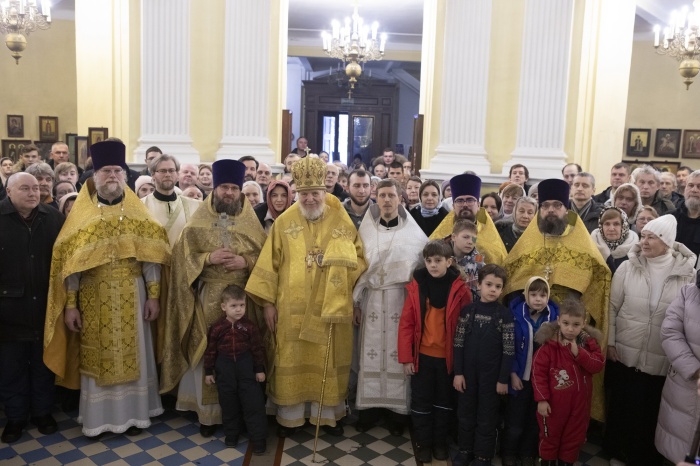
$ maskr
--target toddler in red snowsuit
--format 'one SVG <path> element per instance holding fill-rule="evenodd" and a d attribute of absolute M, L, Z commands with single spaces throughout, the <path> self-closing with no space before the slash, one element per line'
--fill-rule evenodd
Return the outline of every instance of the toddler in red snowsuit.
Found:
<path fill-rule="evenodd" d="M 535 335 L 535 340 L 543 346 L 535 353 L 531 378 L 535 399 L 538 403 L 538 413 L 537 417 L 540 428 L 540 438 L 539 453 L 542 459 L 542 465 L 561 465 L 573 465 L 586 438 L 586 433 L 589 422 L 593 387 L 593 374 L 600 372 L 604 368 L 605 360 L 597 341 L 603 337 L 598 330 L 584 324 L 585 310 L 580 300 L 568 299 L 561 304 L 557 322 L 543 324 Z"/>

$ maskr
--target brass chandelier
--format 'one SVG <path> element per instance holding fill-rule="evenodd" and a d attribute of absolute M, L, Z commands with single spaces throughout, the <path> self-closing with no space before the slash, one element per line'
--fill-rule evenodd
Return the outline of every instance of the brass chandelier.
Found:
<path fill-rule="evenodd" d="M 18 64 L 21 57 L 21 52 L 25 50 L 27 43 L 26 36 L 38 29 L 44 30 L 50 28 L 51 18 L 49 0 L 4 0 L 0 2 L 0 33 L 5 35 L 5 43 Z"/>
<path fill-rule="evenodd" d="M 378 34 L 379 25 L 376 21 L 370 26 L 359 16 L 357 3 L 355 2 L 352 18 L 346 18 L 342 26 L 338 20 L 332 20 L 332 32 L 322 31 L 323 49 L 328 56 L 339 59 L 346 63 L 345 72 L 349 79 L 350 87 L 348 91 L 348 98 L 352 98 L 352 93 L 358 78 L 362 73 L 361 63 L 380 60 L 383 58 L 387 37 L 387 33 Z"/>
<path fill-rule="evenodd" d="M 654 46 L 658 54 L 671 56 L 680 61 L 679 72 L 688 90 L 693 80 L 700 70 L 700 62 L 697 57 L 700 53 L 700 45 L 698 35 L 698 31 L 700 27 L 700 1 L 694 0 L 694 11 L 690 11 L 686 5 L 680 12 L 672 10 L 670 25 L 663 29 L 663 38 L 661 38 L 661 28 L 657 24 L 654 28 Z"/>

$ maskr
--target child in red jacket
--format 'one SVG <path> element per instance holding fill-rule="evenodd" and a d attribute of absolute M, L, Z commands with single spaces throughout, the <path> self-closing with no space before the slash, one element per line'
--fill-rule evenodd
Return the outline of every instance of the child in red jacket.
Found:
<path fill-rule="evenodd" d="M 585 310 L 580 300 L 568 299 L 562 303 L 556 323 L 544 323 L 535 335 L 536 342 L 542 345 L 535 355 L 533 360 L 532 381 L 535 400 L 538 404 L 538 422 L 540 426 L 540 442 L 539 453 L 542 459 L 542 465 L 558 465 L 573 465 L 578 457 L 580 449 L 585 441 L 590 415 L 593 386 L 593 374 L 600 372 L 604 368 L 605 360 L 598 342 L 603 337 L 599 331 L 589 326 L 584 326 Z"/>
<path fill-rule="evenodd" d="M 418 269 L 413 274 L 414 279 L 406 286 L 408 293 L 399 323 L 398 348 L 398 361 L 404 365 L 404 374 L 411 377 L 411 414 L 417 447 L 416 456 L 419 461 L 429 464 L 433 456 L 438 460 L 446 460 L 449 455 L 447 444 L 449 426 L 453 411 L 452 368 L 453 364 L 452 343 L 457 322 L 461 308 L 471 303 L 471 294 L 459 272 L 453 265 L 453 248 L 441 239 L 428 242 L 422 251 L 426 267 Z"/>

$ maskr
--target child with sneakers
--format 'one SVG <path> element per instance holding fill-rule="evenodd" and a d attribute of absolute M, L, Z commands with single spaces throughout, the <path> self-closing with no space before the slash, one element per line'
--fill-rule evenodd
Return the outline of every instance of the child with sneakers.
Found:
<path fill-rule="evenodd" d="M 463 277 L 472 294 L 472 300 L 475 302 L 479 300 L 479 296 L 477 287 L 478 277 L 478 271 L 485 265 L 483 255 L 480 254 L 475 247 L 477 239 L 477 225 L 471 221 L 462 218 L 454 223 L 451 239 L 453 247 L 453 251 L 456 263 L 463 273 Z"/>
<path fill-rule="evenodd" d="M 460 309 L 471 302 L 471 294 L 459 272 L 453 265 L 453 251 L 451 246 L 443 240 L 434 240 L 427 243 L 423 250 L 425 268 L 415 269 L 412 282 L 407 285 L 407 294 L 399 324 L 398 347 L 398 361 L 404 365 L 404 374 L 411 377 L 411 414 L 417 448 L 416 455 L 417 460 L 429 464 L 433 459 L 445 461 L 449 457 L 447 440 L 453 409 L 451 382 L 452 365 L 452 343 Z"/>
<path fill-rule="evenodd" d="M 513 318 L 510 312 L 498 302 L 506 281 L 506 271 L 500 266 L 493 264 L 487 264 L 478 272 L 478 284 L 481 300 L 463 308 L 460 313 L 454 340 L 454 375 L 453 386 L 458 391 L 459 453 L 453 461 L 453 466 L 480 465 L 490 465 L 495 454 L 501 395 L 507 395 L 514 353 L 513 342 Z"/>
<path fill-rule="evenodd" d="M 593 387 L 593 375 L 603 370 L 605 363 L 599 344 L 602 334 L 591 326 L 585 325 L 585 308 L 579 300 L 568 298 L 561 304 L 557 321 L 543 324 L 536 334 L 534 339 L 542 346 L 535 354 L 532 373 L 532 384 L 538 413 L 537 417 L 540 428 L 539 452 L 542 459 L 541 465 L 556 465 L 573 466 L 579 455 L 580 448 L 585 442 L 590 416 Z"/>
<path fill-rule="evenodd" d="M 238 443 L 240 419 L 242 414 L 250 439 L 254 454 L 262 454 L 266 451 L 267 423 L 265 412 L 263 391 L 259 383 L 265 380 L 264 366 L 265 356 L 262 340 L 257 327 L 245 316 L 246 308 L 246 296 L 244 290 L 235 285 L 229 285 L 223 290 L 221 298 L 221 307 L 225 314 L 210 327 L 207 338 L 208 343 L 204 356 L 205 382 L 209 384 L 216 384 L 222 412 L 222 421 L 225 434 L 225 445 L 234 448 Z"/>
<path fill-rule="evenodd" d="M 509 305 L 514 321 L 514 339 L 515 355 L 510 376 L 509 395 L 505 413 L 505 427 L 501 453 L 503 466 L 514 466 L 519 463 L 525 466 L 535 466 L 538 453 L 538 436 L 539 428 L 536 417 L 537 405 L 534 399 L 531 380 L 531 373 L 533 356 L 539 346 L 534 340 L 534 336 L 543 323 L 557 321 L 559 307 L 549 298 L 550 290 L 548 283 L 544 278 L 536 276 L 529 279 L 522 294 L 514 298 Z"/>

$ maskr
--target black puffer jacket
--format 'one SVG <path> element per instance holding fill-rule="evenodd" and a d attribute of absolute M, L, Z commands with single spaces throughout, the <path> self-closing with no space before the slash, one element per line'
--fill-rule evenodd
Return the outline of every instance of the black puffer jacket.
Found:
<path fill-rule="evenodd" d="M 0 202 L 0 341 L 42 341 L 43 336 L 52 252 L 52 248 L 64 222 L 64 217 L 56 209 L 40 204 L 35 211 L 34 218 L 30 226 L 22 219 L 8 197 Z"/>

